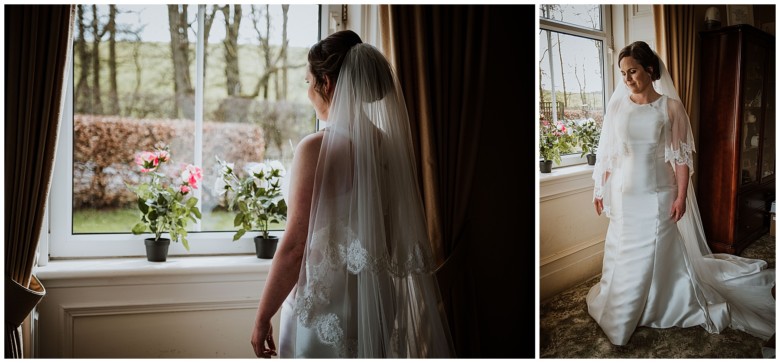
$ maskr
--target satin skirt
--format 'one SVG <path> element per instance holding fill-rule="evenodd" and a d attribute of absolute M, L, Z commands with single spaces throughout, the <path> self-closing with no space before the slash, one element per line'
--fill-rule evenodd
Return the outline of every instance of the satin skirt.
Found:
<path fill-rule="evenodd" d="M 627 144 L 627 154 L 621 166 L 610 175 L 612 185 L 610 221 L 606 238 L 601 281 L 591 288 L 587 297 L 588 313 L 595 319 L 613 344 L 625 345 L 638 325 L 657 328 L 680 327 L 690 327 L 705 324 L 706 303 L 701 303 L 691 278 L 693 272 L 684 248 L 682 238 L 675 223 L 670 216 L 670 211 L 677 194 L 677 185 L 671 165 L 664 161 L 662 150 L 657 150 L 657 144 Z"/>

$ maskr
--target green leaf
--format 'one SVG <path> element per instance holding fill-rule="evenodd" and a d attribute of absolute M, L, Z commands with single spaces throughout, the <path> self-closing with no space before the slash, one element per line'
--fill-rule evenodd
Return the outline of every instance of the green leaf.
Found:
<path fill-rule="evenodd" d="M 186 203 L 186 207 L 188 208 L 192 208 L 193 207 L 197 204 L 198 200 L 198 199 L 193 197 L 189 199 L 188 199 Z"/>
<path fill-rule="evenodd" d="M 233 241 L 235 241 L 241 238 L 246 232 L 246 230 L 244 229 L 240 229 L 235 233 L 233 237 Z"/>
<path fill-rule="evenodd" d="M 132 233 L 136 235 L 141 234 L 145 232 L 147 228 L 146 224 L 142 223 L 137 223 L 132 229 Z"/>
<path fill-rule="evenodd" d="M 243 213 L 239 213 L 235 216 L 234 221 L 234 226 L 238 226 L 242 223 L 244 216 L 244 214 Z"/>
<path fill-rule="evenodd" d="M 199 219 L 203 218 L 202 217 L 202 215 L 199 209 L 200 208 L 194 207 L 191 210 L 194 215 Z"/>
<path fill-rule="evenodd" d="M 137 201 L 138 206 L 141 213 L 146 214 L 147 214 L 149 209 L 144 199 L 140 198 L 138 198 Z"/>

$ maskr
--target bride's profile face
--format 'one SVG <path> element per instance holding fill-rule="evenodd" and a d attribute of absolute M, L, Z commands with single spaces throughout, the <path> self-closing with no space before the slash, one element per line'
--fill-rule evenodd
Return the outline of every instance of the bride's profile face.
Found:
<path fill-rule="evenodd" d="M 325 121 L 328 119 L 329 111 L 329 103 L 325 101 L 321 94 L 315 89 L 315 80 L 313 76 L 309 70 L 307 70 L 305 80 L 308 85 L 308 97 L 315 109 L 317 118 L 320 120 Z"/>
<path fill-rule="evenodd" d="M 619 64 L 624 83 L 631 92 L 632 93 L 636 94 L 644 92 L 648 87 L 652 87 L 652 81 L 651 74 L 645 70 L 643 66 L 635 59 L 630 56 L 628 56 L 621 59 Z"/>

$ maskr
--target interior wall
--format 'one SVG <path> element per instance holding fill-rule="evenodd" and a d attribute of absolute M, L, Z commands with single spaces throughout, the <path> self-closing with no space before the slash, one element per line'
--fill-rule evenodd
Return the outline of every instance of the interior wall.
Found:
<path fill-rule="evenodd" d="M 147 272 L 154 270 L 156 274 L 130 273 L 92 273 L 87 276 L 46 271 L 38 273 L 48 293 L 37 308 L 39 312 L 37 358 L 255 358 L 250 342 L 257 307 L 267 271 L 242 271 L 230 272 L 210 270 L 178 272 L 172 266 L 182 262 L 171 259 L 162 266 L 146 263 Z M 273 318 L 275 338 L 278 343 L 279 314 Z M 118 264 L 142 264 L 146 262 L 129 260 L 116 260 Z"/>

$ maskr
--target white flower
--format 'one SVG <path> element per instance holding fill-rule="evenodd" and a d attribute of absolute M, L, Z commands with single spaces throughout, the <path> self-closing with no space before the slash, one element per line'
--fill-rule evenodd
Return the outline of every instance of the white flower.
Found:
<path fill-rule="evenodd" d="M 266 179 L 262 178 L 254 178 L 254 182 L 257 187 L 260 188 L 267 189 L 269 185 L 268 181 Z"/>
<path fill-rule="evenodd" d="M 283 164 L 279 161 L 277 160 L 273 160 L 269 162 L 270 166 L 273 170 L 279 170 L 279 175 L 280 177 L 284 177 L 286 175 L 286 171 Z"/>
<path fill-rule="evenodd" d="M 223 164 L 220 169 L 219 172 L 221 175 L 229 175 L 232 171 L 234 167 L 234 163 L 225 163 L 227 164 Z"/>
<path fill-rule="evenodd" d="M 265 164 L 261 163 L 251 162 L 252 163 L 247 163 L 244 168 L 245 171 L 249 174 L 253 176 L 255 176 L 262 173 L 265 169 Z"/>
<path fill-rule="evenodd" d="M 221 195 L 225 193 L 227 184 L 222 177 L 217 177 L 216 180 L 214 187 L 214 191 L 217 195 Z"/>

